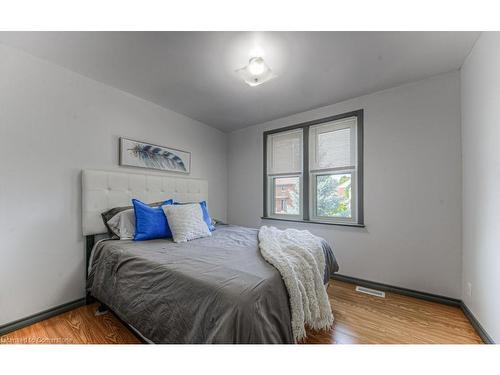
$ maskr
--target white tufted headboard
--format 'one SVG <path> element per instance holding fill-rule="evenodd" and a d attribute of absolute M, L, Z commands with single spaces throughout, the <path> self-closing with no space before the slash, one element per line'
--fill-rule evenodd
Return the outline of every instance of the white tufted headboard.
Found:
<path fill-rule="evenodd" d="M 101 213 L 114 207 L 127 206 L 131 205 L 131 199 L 136 198 L 148 203 L 171 199 L 184 202 L 208 201 L 208 184 L 206 180 L 169 176 L 139 174 L 123 172 L 94 170 L 82 170 L 82 224 L 83 236 L 106 233 L 106 228 L 101 217 Z"/>

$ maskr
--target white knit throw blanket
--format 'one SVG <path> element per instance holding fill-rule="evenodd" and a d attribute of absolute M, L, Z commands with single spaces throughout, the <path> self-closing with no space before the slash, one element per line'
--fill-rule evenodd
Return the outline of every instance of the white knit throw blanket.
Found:
<path fill-rule="evenodd" d="M 331 328 L 334 319 L 326 290 L 323 283 L 323 278 L 325 267 L 325 259 L 320 239 L 306 230 L 302 231 L 294 229 L 280 230 L 274 227 L 262 226 L 258 233 L 260 251 L 264 258 L 279 271 L 289 294 L 291 311 L 291 322 L 293 334 L 296 341 L 300 341 L 306 337 L 305 325 L 316 330 Z"/>

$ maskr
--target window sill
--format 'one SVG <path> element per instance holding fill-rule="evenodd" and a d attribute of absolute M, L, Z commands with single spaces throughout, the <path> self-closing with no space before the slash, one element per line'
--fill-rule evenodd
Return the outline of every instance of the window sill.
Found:
<path fill-rule="evenodd" d="M 313 224 L 328 225 L 343 226 L 352 227 L 365 228 L 365 224 L 347 223 L 341 223 L 323 222 L 306 220 L 292 219 L 277 218 L 273 217 L 268 217 L 262 216 L 261 219 L 266 220 L 272 220 L 290 222 L 295 222 Z"/>

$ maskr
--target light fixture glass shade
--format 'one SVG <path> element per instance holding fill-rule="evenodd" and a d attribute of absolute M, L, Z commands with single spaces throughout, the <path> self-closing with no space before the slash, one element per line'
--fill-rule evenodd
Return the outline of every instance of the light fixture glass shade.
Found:
<path fill-rule="evenodd" d="M 255 75 L 259 75 L 263 73 L 266 69 L 266 65 L 261 57 L 255 57 L 249 60 L 248 69 L 251 74 Z"/>
<path fill-rule="evenodd" d="M 276 76 L 268 66 L 265 62 L 262 57 L 254 57 L 249 60 L 248 65 L 235 71 L 243 80 L 246 83 L 250 86 L 257 86 L 261 84 L 270 80 Z"/>

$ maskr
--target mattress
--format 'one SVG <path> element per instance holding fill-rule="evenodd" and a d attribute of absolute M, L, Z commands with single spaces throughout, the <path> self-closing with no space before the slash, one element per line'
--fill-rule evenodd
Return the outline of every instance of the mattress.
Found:
<path fill-rule="evenodd" d="M 106 305 L 149 342 L 162 343 L 293 343 L 288 294 L 279 272 L 262 257 L 258 248 L 258 230 L 236 226 L 218 225 L 212 236 L 178 244 L 166 239 L 143 241 L 130 241 L 108 240 L 97 243 L 92 253 L 87 288 L 91 295 Z M 324 276 L 326 283 L 332 274 L 339 269 L 330 245 L 323 241 L 326 264 Z"/>

